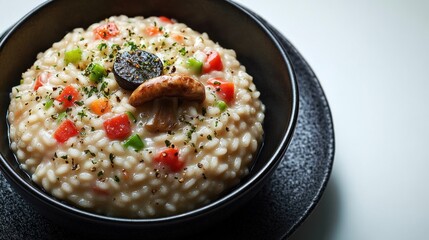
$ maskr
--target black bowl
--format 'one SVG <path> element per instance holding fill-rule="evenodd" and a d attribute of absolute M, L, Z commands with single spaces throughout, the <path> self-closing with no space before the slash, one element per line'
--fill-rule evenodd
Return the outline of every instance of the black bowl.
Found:
<path fill-rule="evenodd" d="M 102 230 L 101 232 L 116 235 L 147 233 L 147 236 L 167 236 L 194 231 L 226 217 L 256 194 L 277 167 L 292 137 L 298 113 L 298 92 L 293 70 L 285 52 L 271 31 L 253 15 L 233 2 L 227 1 L 195 0 L 180 1 L 166 0 L 137 0 L 77 1 L 58 0 L 46 2 L 31 12 L 10 29 L 0 43 L 0 101 L 4 103 L 0 108 L 0 132 L 1 136 L 0 149 L 0 167 L 6 178 L 17 191 L 35 207 L 52 220 L 63 225 L 95 232 Z M 82 210 L 57 200 L 45 192 L 31 180 L 25 172 L 20 169 L 17 161 L 9 147 L 7 134 L 8 130 L 6 117 L 11 88 L 19 83 L 22 73 L 35 61 L 37 53 L 43 51 L 59 40 L 68 32 L 77 27 L 85 28 L 92 24 L 110 16 L 123 14 L 130 16 L 170 16 L 200 32 L 207 32 L 212 39 L 224 47 L 234 49 L 237 53 L 239 61 L 246 66 L 248 72 L 254 77 L 254 81 L 261 94 L 261 98 L 266 106 L 266 116 L 264 124 L 265 138 L 259 155 L 249 175 L 235 188 L 210 204 L 192 211 L 168 217 L 149 219 L 132 219 L 107 217 Z"/>

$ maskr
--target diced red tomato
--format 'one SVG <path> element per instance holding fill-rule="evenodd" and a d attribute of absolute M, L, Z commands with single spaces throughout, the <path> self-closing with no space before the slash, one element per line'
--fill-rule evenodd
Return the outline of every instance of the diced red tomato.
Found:
<path fill-rule="evenodd" d="M 163 16 L 161 16 L 159 17 L 160 21 L 161 21 L 165 23 L 172 24 L 173 22 L 170 18 Z"/>
<path fill-rule="evenodd" d="M 177 172 L 183 169 L 185 164 L 184 161 L 180 160 L 179 157 L 179 153 L 178 149 L 174 148 L 167 148 L 162 151 L 153 159 L 154 163 L 155 163 L 168 167 L 170 171 L 175 172 Z"/>
<path fill-rule="evenodd" d="M 150 26 L 145 29 L 146 34 L 150 36 L 154 36 L 162 33 L 162 30 L 158 27 L 154 26 Z"/>
<path fill-rule="evenodd" d="M 46 84 L 51 75 L 51 73 L 47 72 L 43 72 L 38 75 L 34 84 L 34 90 L 38 91 L 37 90 L 38 88 Z"/>
<path fill-rule="evenodd" d="M 113 37 L 118 35 L 120 32 L 116 24 L 112 22 L 109 22 L 94 29 L 93 32 L 95 36 L 95 39 L 103 39 L 107 40 Z"/>
<path fill-rule="evenodd" d="M 56 100 L 60 102 L 64 108 L 66 108 L 71 107 L 74 103 L 75 102 L 79 100 L 80 98 L 79 92 L 71 85 L 69 85 L 65 87 L 61 93 L 56 99 Z"/>
<path fill-rule="evenodd" d="M 229 103 L 234 99 L 235 87 L 233 83 L 231 82 L 227 82 L 224 80 L 220 78 L 212 78 L 208 80 L 208 84 L 212 86 L 213 87 L 220 98 L 228 103 Z"/>
<path fill-rule="evenodd" d="M 207 54 L 207 58 L 203 66 L 203 73 L 208 73 L 212 71 L 219 71 L 223 70 L 223 65 L 220 54 L 216 51 L 209 51 Z"/>
<path fill-rule="evenodd" d="M 103 124 L 105 131 L 107 135 L 110 139 L 122 140 L 128 137 L 131 133 L 131 125 L 127 114 L 122 114 L 117 116 L 116 116 L 109 119 L 105 120 Z"/>
<path fill-rule="evenodd" d="M 79 132 L 75 125 L 71 120 L 67 119 L 61 123 L 54 133 L 54 137 L 59 143 L 63 143 L 72 137 L 76 136 Z"/>

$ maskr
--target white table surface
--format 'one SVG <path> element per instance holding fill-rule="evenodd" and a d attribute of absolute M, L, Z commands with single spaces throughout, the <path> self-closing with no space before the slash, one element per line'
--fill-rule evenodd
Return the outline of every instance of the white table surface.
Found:
<path fill-rule="evenodd" d="M 312 214 L 290 239 L 295 240 L 318 239 L 326 240 L 399 239 L 427 239 L 429 234 L 429 173 L 429 129 L 428 125 L 429 107 L 429 46 L 429 0 L 366 0 L 352 1 L 330 0 L 324 1 L 312 0 L 288 1 L 268 0 L 236 0 L 258 13 L 280 30 L 302 54 L 314 70 L 326 93 L 333 114 L 336 138 L 336 153 L 333 173 L 321 202 Z M 0 33 L 5 30 L 43 0 L 0 0 Z"/>

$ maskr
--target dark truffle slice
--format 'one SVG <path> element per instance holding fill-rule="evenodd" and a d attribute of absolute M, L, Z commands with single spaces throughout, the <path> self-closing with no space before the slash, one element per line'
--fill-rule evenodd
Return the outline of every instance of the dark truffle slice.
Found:
<path fill-rule="evenodd" d="M 137 51 L 123 52 L 118 54 L 116 58 L 113 66 L 113 70 L 115 78 L 120 87 L 129 90 L 133 90 L 137 88 L 140 84 L 149 79 L 157 77 L 161 75 L 163 71 L 163 64 L 161 60 L 154 54 L 141 50 L 135 50 Z"/>

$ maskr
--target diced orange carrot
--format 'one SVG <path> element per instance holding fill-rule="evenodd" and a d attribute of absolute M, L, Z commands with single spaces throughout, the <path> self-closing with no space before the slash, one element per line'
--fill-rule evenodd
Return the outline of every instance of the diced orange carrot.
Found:
<path fill-rule="evenodd" d="M 102 115 L 105 113 L 110 111 L 111 110 L 111 106 L 109 100 L 106 98 L 99 98 L 91 102 L 90 106 L 91 111 L 98 115 Z"/>
<path fill-rule="evenodd" d="M 174 40 L 178 42 L 183 42 L 184 38 L 184 36 L 179 34 L 173 34 L 171 35 Z"/>
<path fill-rule="evenodd" d="M 162 33 L 161 29 L 158 27 L 154 26 L 150 26 L 145 29 L 146 34 L 148 34 L 150 36 L 154 36 L 159 34 Z"/>

